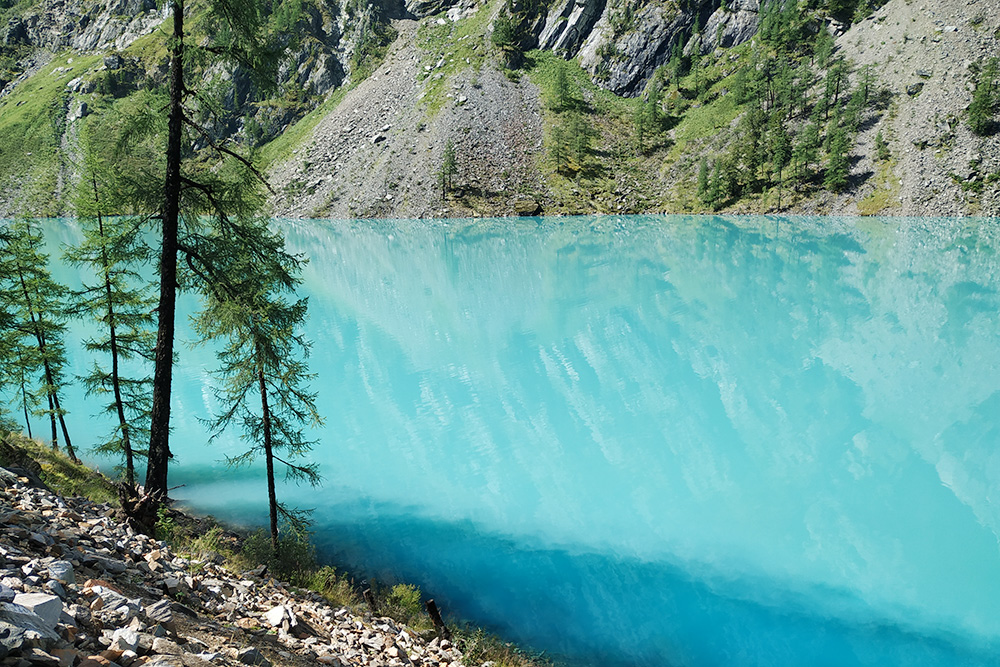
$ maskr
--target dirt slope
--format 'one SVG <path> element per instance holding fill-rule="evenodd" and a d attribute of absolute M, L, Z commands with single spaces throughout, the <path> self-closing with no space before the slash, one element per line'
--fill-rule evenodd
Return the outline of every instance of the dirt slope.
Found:
<path fill-rule="evenodd" d="M 853 152 L 857 159 L 851 170 L 857 181 L 869 174 L 873 175 L 857 188 L 830 202 L 833 213 L 857 214 L 858 203 L 878 190 L 887 203 L 884 213 L 911 215 L 1000 215 L 1000 183 L 986 184 L 978 194 L 971 184 L 988 174 L 1000 172 L 1000 133 L 984 138 L 973 135 L 966 125 L 965 110 L 971 102 L 974 78 L 969 68 L 975 63 L 1000 54 L 1000 0 L 891 0 L 870 18 L 855 25 L 837 40 L 839 51 L 857 67 L 873 65 L 880 85 L 889 88 L 894 100 L 880 122 L 864 129 Z M 879 183 L 880 166 L 875 159 L 875 138 L 879 129 L 888 140 L 893 157 L 892 178 Z"/>
<path fill-rule="evenodd" d="M 512 214 L 535 208 L 546 186 L 535 162 L 543 146 L 538 90 L 524 78 L 515 83 L 485 64 L 478 73 L 469 67 L 447 79 L 444 96 L 438 111 L 433 111 L 429 84 L 434 80 L 434 71 L 422 81 L 425 57 L 417 45 L 417 21 L 403 20 L 394 23 L 399 35 L 378 70 L 346 94 L 336 109 L 324 118 L 290 160 L 271 169 L 270 181 L 279 193 L 274 202 L 275 216 L 346 218 L 353 217 L 406 218 L 463 215 Z M 448 139 L 455 145 L 459 172 L 456 182 L 465 186 L 467 204 L 460 207 L 450 197 L 444 202 L 436 177 Z"/>

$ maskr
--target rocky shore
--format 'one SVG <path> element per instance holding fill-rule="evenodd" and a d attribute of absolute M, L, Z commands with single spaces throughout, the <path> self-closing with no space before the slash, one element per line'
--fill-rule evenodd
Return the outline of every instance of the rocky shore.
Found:
<path fill-rule="evenodd" d="M 423 640 L 416 632 L 387 618 L 360 616 L 346 608 L 335 608 L 317 593 L 293 591 L 288 585 L 268 577 L 264 567 L 236 574 L 214 562 L 174 554 L 168 545 L 132 530 L 112 519 L 113 507 L 80 498 L 62 497 L 36 485 L 22 472 L 0 468 L 0 665 L 12 667 L 225 667 L 286 665 L 291 666 L 464 667 L 462 654 L 446 639 Z"/>

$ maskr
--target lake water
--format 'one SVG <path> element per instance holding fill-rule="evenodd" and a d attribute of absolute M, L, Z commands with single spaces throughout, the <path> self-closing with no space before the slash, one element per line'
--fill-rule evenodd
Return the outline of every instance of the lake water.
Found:
<path fill-rule="evenodd" d="M 464 221 L 280 221 L 291 247 L 311 258 L 304 274 L 316 391 L 325 420 L 314 454 L 325 480 L 322 489 L 287 487 L 278 492 L 294 506 L 314 508 L 316 538 L 325 556 L 385 582 L 415 581 L 445 609 L 582 666 L 999 665 L 1000 646 L 1000 222 L 969 219 L 601 217 Z M 219 460 L 242 450 L 237 435 L 208 446 L 199 420 L 211 411 L 211 350 L 181 346 L 173 403 L 174 495 L 198 510 L 250 523 L 265 519 L 265 494 L 260 470 L 230 472 Z M 101 429 L 77 391 L 66 400 L 77 447 Z M 74 237 L 70 223 L 52 230 L 52 244 Z M 78 373 L 90 363 L 77 354 Z"/>

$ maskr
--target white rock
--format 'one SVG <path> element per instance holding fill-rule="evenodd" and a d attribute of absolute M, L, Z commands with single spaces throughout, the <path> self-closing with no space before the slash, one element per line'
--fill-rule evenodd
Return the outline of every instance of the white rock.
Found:
<path fill-rule="evenodd" d="M 286 608 L 280 605 L 271 609 L 265 613 L 265 618 L 272 627 L 277 627 L 281 626 L 282 622 L 286 617 Z"/>
<path fill-rule="evenodd" d="M 136 651 L 139 644 L 139 638 L 137 633 L 130 628 L 126 628 L 115 629 L 112 639 L 111 649 L 119 651 Z"/>

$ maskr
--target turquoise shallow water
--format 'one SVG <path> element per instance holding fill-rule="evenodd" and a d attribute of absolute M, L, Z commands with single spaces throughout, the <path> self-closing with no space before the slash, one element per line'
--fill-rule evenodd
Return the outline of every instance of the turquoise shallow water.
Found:
<path fill-rule="evenodd" d="M 327 420 L 314 455 L 326 479 L 322 490 L 287 488 L 280 492 L 298 506 L 315 508 L 317 539 L 326 555 L 384 581 L 414 580 L 448 609 L 581 665 L 998 665 L 1000 656 L 1000 223 L 983 220 L 665 217 L 607 217 L 476 221 L 281 221 L 292 248 L 310 256 L 304 276 L 319 403 Z M 175 494 L 195 508 L 251 523 L 264 517 L 260 471 L 230 472 L 218 461 L 241 450 L 237 436 L 207 446 L 199 418 L 211 410 L 211 350 L 184 348 L 176 375 L 173 484 L 184 484 Z M 77 397 L 70 425 L 79 441 L 99 427 Z M 52 230 L 52 247 L 74 235 L 71 223 Z"/>

